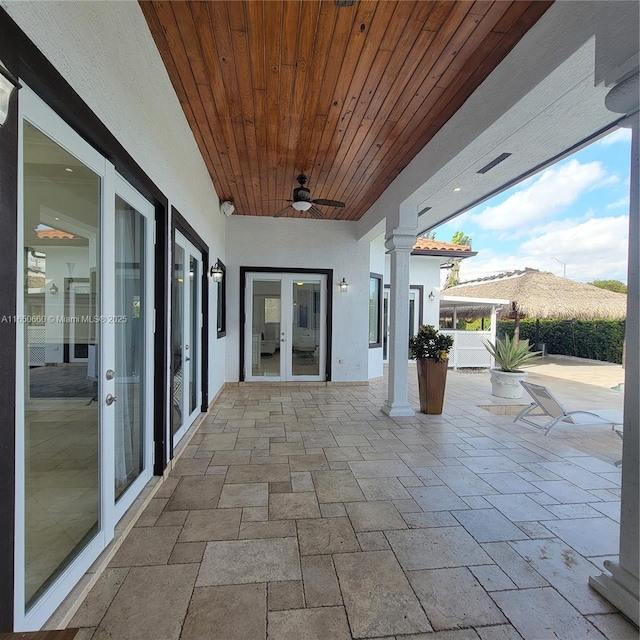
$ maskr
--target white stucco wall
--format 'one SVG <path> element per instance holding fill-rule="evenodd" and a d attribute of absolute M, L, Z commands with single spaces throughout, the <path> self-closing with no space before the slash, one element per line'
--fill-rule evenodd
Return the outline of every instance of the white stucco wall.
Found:
<path fill-rule="evenodd" d="M 333 269 L 333 335 L 331 368 L 333 381 L 366 381 L 368 377 L 368 304 L 370 253 L 370 242 L 355 239 L 355 224 L 350 222 L 282 218 L 234 216 L 227 221 L 227 348 L 226 373 L 228 381 L 238 381 L 240 368 L 239 356 L 241 324 L 239 316 L 240 267 L 269 267 L 323 269 Z M 340 293 L 337 283 L 344 277 L 350 285 L 347 293 Z"/>
<path fill-rule="evenodd" d="M 384 233 L 370 242 L 370 273 L 383 274 L 383 280 L 382 287 L 384 287 L 385 258 Z M 368 377 L 371 379 L 383 376 L 383 350 L 380 346 L 379 348 L 370 348 L 368 354 Z M 379 312 L 382 314 L 382 307 Z"/>
<path fill-rule="evenodd" d="M 11 2 L 0 0 L 0 4 L 57 69 L 136 161 L 209 246 L 212 263 L 219 257 L 225 262 L 224 240 L 225 218 L 219 210 L 219 201 L 193 136 L 137 2 L 129 0 L 120 2 Z M 224 383 L 225 339 L 215 340 L 215 327 L 209 346 L 209 393 L 211 398 Z M 216 288 L 210 283 L 210 316 L 215 324 L 216 310 Z"/>

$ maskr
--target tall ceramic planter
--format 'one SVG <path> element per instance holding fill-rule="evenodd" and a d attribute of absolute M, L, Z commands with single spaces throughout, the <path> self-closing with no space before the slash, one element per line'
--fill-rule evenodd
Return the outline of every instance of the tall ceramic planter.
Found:
<path fill-rule="evenodd" d="M 420 407 L 421 412 L 428 414 L 438 415 L 442 413 L 448 364 L 448 360 L 437 360 L 434 358 L 423 358 L 417 360 L 418 382 L 419 389 Z"/>
<path fill-rule="evenodd" d="M 523 388 L 520 382 L 526 378 L 527 372 L 507 372 L 496 369 L 491 369 L 491 373 L 492 395 L 503 398 L 514 399 L 522 398 L 523 392 Z"/>

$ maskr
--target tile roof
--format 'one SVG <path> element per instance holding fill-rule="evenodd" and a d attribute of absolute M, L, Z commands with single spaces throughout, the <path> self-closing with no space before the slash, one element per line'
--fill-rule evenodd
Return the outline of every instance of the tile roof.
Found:
<path fill-rule="evenodd" d="M 73 239 L 74 235 L 64 231 L 56 229 L 50 228 L 52 229 L 37 229 L 36 234 L 39 239 Z"/>
<path fill-rule="evenodd" d="M 470 252 L 472 251 L 471 246 L 465 245 L 459 245 L 447 242 L 418 237 L 413 247 L 414 250 L 427 251 L 435 251 Z"/>

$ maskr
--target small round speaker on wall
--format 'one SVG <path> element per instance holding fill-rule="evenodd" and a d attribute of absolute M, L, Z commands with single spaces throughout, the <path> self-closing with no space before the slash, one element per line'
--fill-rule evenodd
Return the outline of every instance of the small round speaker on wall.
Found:
<path fill-rule="evenodd" d="M 235 209 L 233 202 L 229 201 L 223 201 L 221 204 L 221 209 L 224 214 L 228 217 L 229 217 L 234 213 Z"/>

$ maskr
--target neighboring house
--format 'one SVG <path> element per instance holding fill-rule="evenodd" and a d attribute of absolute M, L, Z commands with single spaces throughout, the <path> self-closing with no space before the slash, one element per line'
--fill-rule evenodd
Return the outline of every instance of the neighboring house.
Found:
<path fill-rule="evenodd" d="M 423 285 L 423 321 L 437 324 L 439 270 L 450 257 L 471 255 L 467 249 L 416 243 L 416 233 L 446 221 L 618 126 L 633 128 L 635 164 L 638 156 L 637 93 L 638 20 L 635 2 L 584 2 L 380 3 L 340 7 L 338 3 L 140 2 L 0 2 L 0 210 L 2 214 L 0 306 L 0 452 L 0 632 L 40 629 L 124 526 L 127 510 L 171 464 L 185 434 L 229 384 L 265 382 L 365 383 L 382 373 L 384 283 L 390 284 L 389 386 L 382 412 L 393 418 L 414 416 L 407 392 L 410 284 Z M 637 465 L 627 463 L 623 475 L 622 546 L 636 553 L 621 554 L 619 571 L 636 572 L 634 596 L 607 594 L 620 608 L 637 599 Z M 638 404 L 625 407 L 625 448 L 637 449 Z M 638 183 L 632 179 L 630 248 L 638 250 Z M 638 371 L 638 330 L 628 344 L 628 370 Z M 299 172 L 308 173 L 310 191 L 293 191 Z M 640 283 L 631 267 L 630 300 L 637 302 Z M 628 326 L 638 326 L 638 306 L 629 309 Z M 293 196 L 282 217 L 273 217 Z"/>

